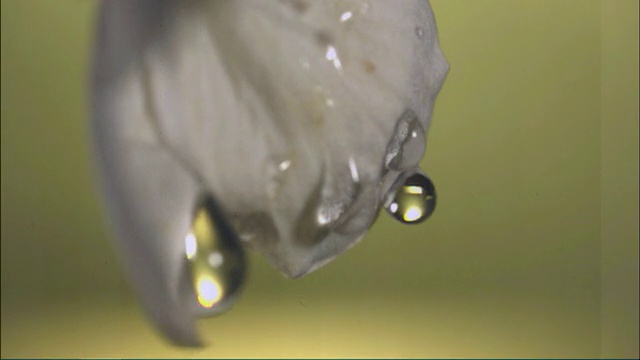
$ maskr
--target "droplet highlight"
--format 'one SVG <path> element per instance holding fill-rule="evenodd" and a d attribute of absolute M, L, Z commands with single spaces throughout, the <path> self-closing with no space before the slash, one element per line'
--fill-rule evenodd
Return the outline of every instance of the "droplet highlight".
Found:
<path fill-rule="evenodd" d="M 232 306 L 243 285 L 246 271 L 246 261 L 244 252 L 238 237 L 217 207 L 213 199 L 209 197 L 202 202 L 196 209 L 191 226 L 185 237 L 185 278 L 183 291 L 188 299 L 187 303 L 196 315 L 202 317 L 213 316 L 225 311 Z"/>
<path fill-rule="evenodd" d="M 351 11 L 346 11 L 341 15 L 340 20 L 342 22 L 344 22 L 352 18 L 353 15 Z"/>
<path fill-rule="evenodd" d="M 433 214 L 436 206 L 436 194 L 434 185 L 428 177 L 420 173 L 414 173 L 404 179 L 402 175 L 399 179 L 400 184 L 392 187 L 392 191 L 385 207 L 388 213 L 400 222 L 408 224 L 415 224 L 423 222 Z"/>
<path fill-rule="evenodd" d="M 333 63 L 334 67 L 339 70 L 343 69 L 342 68 L 342 64 L 337 52 L 336 48 L 333 46 L 329 45 L 327 48 L 325 56 L 327 60 L 328 60 Z"/>

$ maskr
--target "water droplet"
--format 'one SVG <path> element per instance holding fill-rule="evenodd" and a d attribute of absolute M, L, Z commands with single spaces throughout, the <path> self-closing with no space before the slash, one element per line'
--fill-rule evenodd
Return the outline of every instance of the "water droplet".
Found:
<path fill-rule="evenodd" d="M 423 38 L 424 34 L 424 29 L 421 27 L 419 26 L 415 28 L 415 34 L 416 34 L 418 38 Z"/>
<path fill-rule="evenodd" d="M 387 169 L 400 170 L 407 170 L 416 167 L 420 161 L 424 153 L 426 144 L 425 139 L 426 139 L 424 130 L 416 114 L 411 110 L 406 110 L 401 116 L 398 121 L 392 138 L 388 146 L 385 158 L 385 164 Z"/>
<path fill-rule="evenodd" d="M 267 196 L 273 201 L 278 198 L 286 177 L 292 165 L 292 160 L 284 156 L 273 156 L 266 164 L 267 179 L 266 186 Z"/>
<path fill-rule="evenodd" d="M 401 222 L 409 224 L 416 224 L 424 221 L 431 216 L 435 209 L 436 205 L 436 194 L 434 185 L 428 177 L 419 172 L 406 173 L 398 177 L 394 185 L 392 186 L 385 202 L 385 207 L 388 213 Z"/>
<path fill-rule="evenodd" d="M 186 298 L 186 303 L 197 316 L 206 317 L 216 315 L 225 311 L 232 306 L 242 286 L 246 270 L 246 263 L 244 251 L 236 234 L 224 218 L 212 198 L 208 197 L 196 209 L 191 227 L 185 238 L 185 268 L 181 294 Z"/>
<path fill-rule="evenodd" d="M 327 50 L 325 55 L 326 59 L 333 63 L 334 67 L 339 70 L 342 69 L 342 64 L 338 55 L 336 48 L 334 46 L 328 45 Z"/>

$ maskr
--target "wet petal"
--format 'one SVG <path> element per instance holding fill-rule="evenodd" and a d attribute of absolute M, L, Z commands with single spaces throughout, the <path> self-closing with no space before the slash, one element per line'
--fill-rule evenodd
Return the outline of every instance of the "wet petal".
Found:
<path fill-rule="evenodd" d="M 389 165 L 412 168 L 421 158 L 434 100 L 449 68 L 438 46 L 434 19 L 427 2 L 419 0 L 396 2 L 283 0 L 279 1 L 145 1 L 106 1 L 101 8 L 93 83 L 93 133 L 101 176 L 122 255 L 147 310 L 162 331 L 179 344 L 193 345 L 199 343 L 193 327 L 193 314 L 183 305 L 177 284 L 185 252 L 184 237 L 188 230 L 194 208 L 203 194 L 214 198 L 224 216 L 248 246 L 258 251 L 287 276 L 299 277 L 325 264 L 362 238 L 379 212 L 381 197 L 379 184 Z M 410 129 L 420 129 L 415 139 L 408 140 Z M 418 123 L 398 124 L 406 122 L 408 112 Z M 406 145 L 408 150 L 404 155 L 398 152 Z"/>

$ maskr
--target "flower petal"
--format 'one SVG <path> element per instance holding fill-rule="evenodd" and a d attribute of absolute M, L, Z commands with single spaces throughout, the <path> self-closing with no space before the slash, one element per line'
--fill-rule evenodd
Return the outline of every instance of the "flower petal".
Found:
<path fill-rule="evenodd" d="M 147 310 L 163 331 L 180 344 L 198 344 L 191 317 L 180 303 L 177 281 L 193 207 L 204 192 L 214 197 L 241 238 L 289 277 L 299 277 L 330 261 L 363 237 L 380 210 L 380 187 L 390 146 L 398 151 L 400 123 L 409 111 L 419 122 L 421 142 L 429 126 L 433 103 L 449 68 L 438 46 L 435 22 L 428 2 L 420 0 L 396 2 L 283 0 L 279 1 L 236 0 L 226 1 L 105 1 L 102 6 L 93 80 L 93 133 L 110 213 L 118 232 L 119 246 Z M 417 166 L 421 153 L 408 157 Z"/>

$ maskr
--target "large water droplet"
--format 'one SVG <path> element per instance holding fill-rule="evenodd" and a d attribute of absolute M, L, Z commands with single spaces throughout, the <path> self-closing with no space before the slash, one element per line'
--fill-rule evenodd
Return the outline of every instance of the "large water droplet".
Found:
<path fill-rule="evenodd" d="M 420 161 L 425 151 L 425 132 L 415 112 L 411 110 L 406 110 L 399 119 L 395 129 L 394 134 L 388 146 L 385 158 L 385 164 L 387 169 L 400 170 L 407 170 L 416 167 Z"/>
<path fill-rule="evenodd" d="M 421 223 L 431 216 L 435 209 L 436 205 L 436 194 L 434 185 L 428 177 L 418 172 L 399 176 L 394 185 L 392 186 L 385 202 L 385 208 L 394 218 L 401 222 L 411 224 Z"/>
<path fill-rule="evenodd" d="M 246 267 L 245 254 L 237 236 L 225 219 L 212 198 L 207 198 L 196 209 L 191 227 L 185 238 L 185 277 L 182 287 L 183 296 L 187 297 L 187 304 L 196 315 L 202 317 L 212 316 L 225 311 L 232 306 L 242 286 L 245 277 Z"/>

